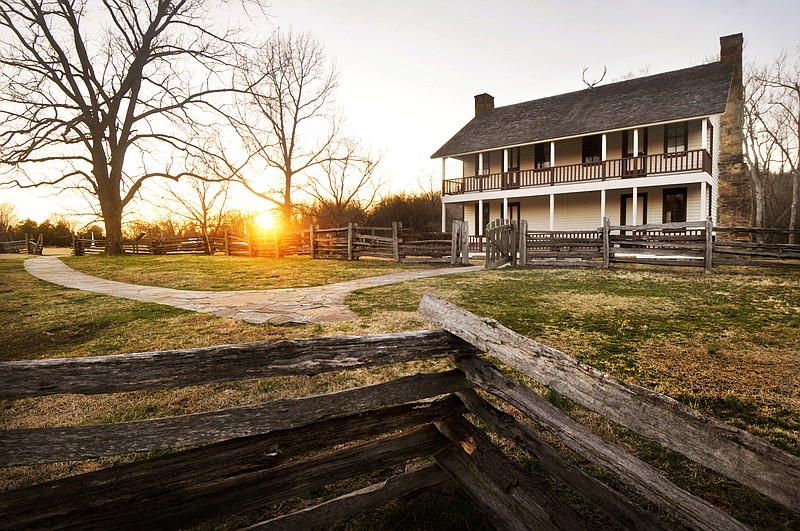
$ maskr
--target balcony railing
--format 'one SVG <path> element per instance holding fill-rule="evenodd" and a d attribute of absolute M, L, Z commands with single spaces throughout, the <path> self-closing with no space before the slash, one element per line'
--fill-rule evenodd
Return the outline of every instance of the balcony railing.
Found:
<path fill-rule="evenodd" d="M 577 164 L 490 174 L 447 180 L 443 181 L 443 195 L 449 195 L 496 190 L 504 190 L 575 183 L 613 179 L 643 177 L 647 176 L 683 172 L 702 172 L 711 173 L 711 157 L 707 150 L 695 150 L 679 153 L 659 154 L 589 163 Z"/>

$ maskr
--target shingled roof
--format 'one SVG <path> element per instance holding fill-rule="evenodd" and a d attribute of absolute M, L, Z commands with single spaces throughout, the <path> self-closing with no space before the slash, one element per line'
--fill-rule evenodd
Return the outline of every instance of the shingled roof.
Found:
<path fill-rule="evenodd" d="M 496 108 L 474 118 L 431 156 L 436 158 L 585 134 L 647 124 L 721 113 L 725 110 L 733 69 L 730 64 L 716 62 L 685 69 L 599 86 L 593 88 Z"/>

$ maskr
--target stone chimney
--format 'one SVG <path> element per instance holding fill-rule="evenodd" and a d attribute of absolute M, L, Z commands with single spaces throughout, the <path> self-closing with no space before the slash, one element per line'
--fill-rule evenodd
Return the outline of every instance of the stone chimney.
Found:
<path fill-rule="evenodd" d="M 734 67 L 725 112 L 721 117 L 720 122 L 718 221 L 722 226 L 748 226 L 752 224 L 753 208 L 752 192 L 743 155 L 743 101 L 744 97 L 742 67 L 743 35 L 739 33 L 720 37 L 720 61 Z"/>
<path fill-rule="evenodd" d="M 486 93 L 485 93 L 474 96 L 475 104 L 475 115 L 476 117 L 486 112 L 490 111 L 494 109 L 494 97 Z"/>

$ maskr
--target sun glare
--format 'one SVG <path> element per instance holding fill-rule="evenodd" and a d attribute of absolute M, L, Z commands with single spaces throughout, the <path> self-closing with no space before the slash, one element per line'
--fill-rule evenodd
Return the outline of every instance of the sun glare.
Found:
<path fill-rule="evenodd" d="M 266 231 L 274 229 L 276 225 L 276 221 L 273 212 L 262 212 L 254 218 L 258 230 L 266 232 Z"/>

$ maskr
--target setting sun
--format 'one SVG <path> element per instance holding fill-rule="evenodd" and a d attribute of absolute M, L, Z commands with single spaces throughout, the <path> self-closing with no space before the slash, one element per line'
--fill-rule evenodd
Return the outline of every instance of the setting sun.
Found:
<path fill-rule="evenodd" d="M 264 231 L 273 230 L 276 226 L 276 220 L 273 212 L 265 211 L 256 216 L 254 220 L 258 230 Z"/>

